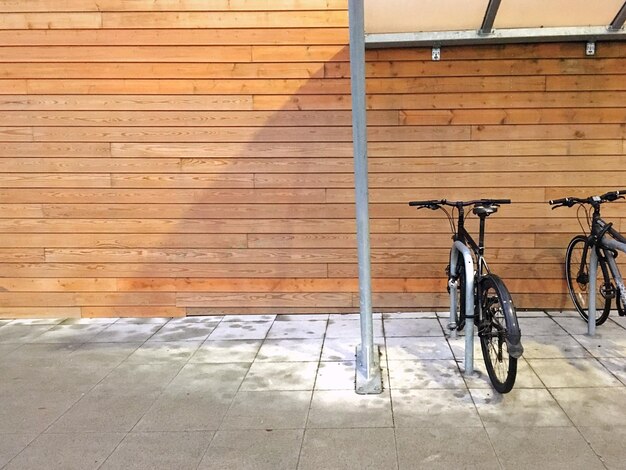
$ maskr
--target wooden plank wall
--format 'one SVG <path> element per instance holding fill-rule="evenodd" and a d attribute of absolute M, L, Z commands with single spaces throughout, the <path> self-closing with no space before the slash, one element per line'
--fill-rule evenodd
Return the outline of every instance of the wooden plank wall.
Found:
<path fill-rule="evenodd" d="M 0 316 L 73 316 L 180 315 L 219 312 L 341 312 L 358 310 L 350 114 L 346 0 L 0 0 Z M 598 43 L 596 58 L 584 57 L 584 44 L 565 44 L 443 48 L 442 62 L 431 62 L 429 49 L 369 51 L 367 56 L 372 252 L 376 310 L 416 310 L 446 305 L 444 272 L 450 240 L 447 221 L 432 212 L 410 210 L 405 203 L 412 198 L 512 197 L 516 206 L 505 207 L 488 221 L 488 253 L 493 268 L 507 280 L 519 307 L 569 307 L 561 275 L 566 242 L 579 228 L 573 210 L 551 211 L 544 200 L 626 186 L 626 45 Z M 624 205 L 606 206 L 605 215 L 626 231 Z"/>

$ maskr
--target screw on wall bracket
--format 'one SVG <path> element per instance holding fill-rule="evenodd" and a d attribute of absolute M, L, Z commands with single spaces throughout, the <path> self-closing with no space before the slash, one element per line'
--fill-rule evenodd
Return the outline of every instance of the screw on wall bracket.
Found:
<path fill-rule="evenodd" d="M 589 41 L 586 43 L 585 54 L 588 56 L 594 56 L 596 51 L 595 42 L 591 41 Z"/>
<path fill-rule="evenodd" d="M 439 61 L 441 57 L 441 52 L 440 47 L 433 47 L 432 50 L 432 60 L 435 61 Z"/>

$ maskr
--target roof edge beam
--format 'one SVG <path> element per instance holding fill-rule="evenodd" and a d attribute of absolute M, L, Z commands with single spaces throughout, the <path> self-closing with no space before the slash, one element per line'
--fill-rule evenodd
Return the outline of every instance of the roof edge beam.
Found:
<path fill-rule="evenodd" d="M 595 41 L 626 40 L 626 30 L 609 31 L 606 26 L 591 26 L 585 27 L 526 28 L 504 29 L 498 29 L 488 36 L 482 35 L 475 30 L 431 32 L 395 33 L 373 33 L 365 35 L 365 44 L 367 49 L 401 47 L 423 47 L 450 45 L 490 44 L 525 43 L 579 41 Z"/>
<path fill-rule="evenodd" d="M 611 31 L 616 31 L 622 29 L 626 20 L 626 2 L 625 2 L 611 23 L 608 28 Z"/>
<path fill-rule="evenodd" d="M 501 1 L 502 0 L 490 0 L 488 5 L 486 11 L 482 24 L 479 30 L 479 34 L 484 35 L 488 35 L 492 34 L 493 26 Z"/>

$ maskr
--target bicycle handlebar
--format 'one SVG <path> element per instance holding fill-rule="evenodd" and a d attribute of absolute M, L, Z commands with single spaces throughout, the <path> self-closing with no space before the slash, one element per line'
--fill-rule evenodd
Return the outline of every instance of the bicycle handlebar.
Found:
<path fill-rule="evenodd" d="M 578 203 L 583 204 L 593 204 L 595 203 L 600 204 L 606 202 L 612 202 L 618 199 L 623 199 L 626 193 L 626 189 L 622 190 L 608 192 L 600 196 L 592 196 L 585 198 L 569 197 L 551 200 L 548 203 L 553 206 L 552 209 L 555 209 L 559 207 L 572 207 L 573 205 Z"/>
<path fill-rule="evenodd" d="M 511 204 L 511 199 L 483 199 L 468 201 L 449 201 L 445 199 L 439 200 L 413 201 L 409 202 L 409 206 L 414 206 L 430 208 L 434 210 L 444 205 L 455 207 L 463 207 L 473 205 L 490 205 Z"/>

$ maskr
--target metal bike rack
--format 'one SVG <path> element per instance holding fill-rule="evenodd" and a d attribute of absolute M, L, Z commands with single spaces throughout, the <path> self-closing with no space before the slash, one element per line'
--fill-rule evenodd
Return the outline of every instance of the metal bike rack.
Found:
<path fill-rule="evenodd" d="M 588 314 L 588 336 L 595 336 L 596 324 L 596 294 L 597 278 L 598 258 L 596 250 L 594 245 L 591 250 L 590 260 L 589 287 Z"/>
<path fill-rule="evenodd" d="M 455 273 L 460 254 L 465 266 L 465 319 L 466 317 L 464 330 L 465 334 L 464 372 L 465 376 L 473 374 L 474 370 L 473 364 L 474 360 L 474 265 L 472 256 L 469 248 L 459 241 L 455 241 L 452 248 L 450 256 L 450 273 Z M 456 304 L 458 287 L 456 282 L 449 282 L 450 292 L 450 322 L 448 326 L 451 338 L 456 336 L 456 314 L 457 306 Z"/>
<path fill-rule="evenodd" d="M 592 248 L 590 257 L 589 278 L 588 321 L 588 330 L 587 334 L 590 336 L 595 336 L 597 312 L 596 299 L 598 256 L 595 247 Z M 618 289 L 620 293 L 626 292 L 626 287 L 625 287 L 614 257 L 611 253 L 607 253 L 606 258 L 609 265 L 610 272 L 612 273 Z M 624 252 L 626 245 L 617 241 L 607 237 L 602 240 L 603 246 L 616 251 L 620 251 Z M 621 300 L 616 297 L 618 303 Z"/>

